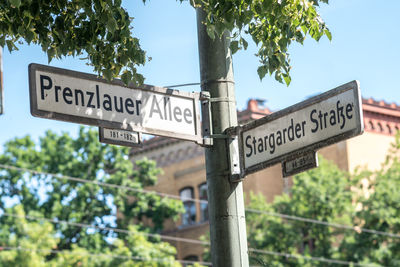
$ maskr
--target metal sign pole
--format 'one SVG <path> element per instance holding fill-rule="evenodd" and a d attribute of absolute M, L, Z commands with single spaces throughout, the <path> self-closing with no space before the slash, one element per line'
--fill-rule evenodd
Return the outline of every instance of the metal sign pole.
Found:
<path fill-rule="evenodd" d="M 198 40 L 202 91 L 210 92 L 211 118 L 211 126 L 207 129 L 212 129 L 211 137 L 223 137 L 213 139 L 212 146 L 205 149 L 209 207 L 211 254 L 213 266 L 218 267 L 245 267 L 249 266 L 246 232 L 242 182 L 230 182 L 230 166 L 229 161 L 234 156 L 228 148 L 228 143 L 232 142 L 226 134 L 224 139 L 224 131 L 230 127 L 237 125 L 236 103 L 234 89 L 232 62 L 229 46 L 228 34 L 224 34 L 222 39 L 215 37 L 214 41 L 209 38 L 205 27 L 202 22 L 206 16 L 201 9 L 197 9 Z"/>

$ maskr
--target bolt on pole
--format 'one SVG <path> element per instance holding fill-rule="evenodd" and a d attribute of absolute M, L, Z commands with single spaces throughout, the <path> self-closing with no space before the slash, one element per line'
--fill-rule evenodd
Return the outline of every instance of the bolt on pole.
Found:
<path fill-rule="evenodd" d="M 229 150 L 226 139 L 215 138 L 212 146 L 205 149 L 208 194 L 211 250 L 212 263 L 214 267 L 245 267 L 249 266 L 243 193 L 242 182 L 230 182 Z M 229 32 L 226 32 L 220 39 L 217 35 L 213 40 L 208 35 L 204 23 L 205 13 L 197 7 L 197 20 L 199 53 L 201 84 L 202 90 L 210 93 L 212 134 L 219 135 L 223 134 L 225 130 L 233 126 L 237 126 L 237 115 L 231 52 L 229 48 Z"/>

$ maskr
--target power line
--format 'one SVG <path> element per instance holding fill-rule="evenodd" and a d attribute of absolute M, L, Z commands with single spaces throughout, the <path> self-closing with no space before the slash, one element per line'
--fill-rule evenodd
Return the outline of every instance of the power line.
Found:
<path fill-rule="evenodd" d="M 201 83 L 195 82 L 197 83 L 192 83 L 180 84 L 176 85 L 164 86 L 166 88 L 171 89 L 169 88 L 181 87 L 190 86 L 197 85 L 201 85 Z"/>
<path fill-rule="evenodd" d="M 3 246 L 5 247 L 0 247 L 3 251 L 6 250 L 16 250 L 23 251 L 38 252 L 56 254 L 69 254 L 81 256 L 96 257 L 116 258 L 126 260 L 130 260 L 148 262 L 172 262 L 174 260 L 169 259 L 154 258 L 148 259 L 142 257 L 134 256 L 129 256 L 115 255 L 100 253 L 87 253 L 77 252 L 66 250 L 43 249 L 36 249 L 20 247 L 21 246 L 17 247 Z M 176 260 L 175 258 L 174 262 L 175 261 L 185 264 L 191 264 L 198 263 L 202 265 L 211 266 L 211 262 L 205 262 L 185 260 Z"/>
<path fill-rule="evenodd" d="M 113 184 L 89 180 L 63 175 L 59 175 L 45 172 L 41 172 L 24 168 L 17 167 L 8 165 L 0 164 L 0 167 L 6 169 L 15 170 L 23 172 L 29 172 L 35 174 L 49 175 L 57 179 L 64 179 L 66 180 L 84 183 L 88 183 L 106 187 L 115 188 L 129 191 L 133 191 L 139 193 L 152 194 L 159 195 L 159 196 L 178 200 L 182 200 L 181 196 L 176 195 L 168 194 L 155 191 L 133 188 L 131 187 Z M 291 220 L 295 220 L 300 221 L 322 225 L 338 228 L 350 230 L 358 232 L 362 232 L 386 236 L 394 238 L 400 238 L 400 234 L 397 234 L 370 229 L 366 228 L 362 228 L 358 226 L 354 226 L 328 222 L 314 219 L 291 215 L 263 211 L 252 209 L 246 209 L 246 212 L 250 212 L 272 216 L 279 217 Z M 208 201 L 199 199 L 185 197 L 184 200 L 189 201 L 200 203 L 208 204 Z"/>
<path fill-rule="evenodd" d="M 182 200 L 180 196 L 164 193 L 149 190 L 141 189 L 120 185 L 96 181 L 80 178 L 57 174 L 32 170 L 30 169 L 17 167 L 8 165 L 0 164 L 0 168 L 14 170 L 22 172 L 27 172 L 39 175 L 48 175 L 60 180 L 65 180 L 77 182 L 86 183 L 97 185 L 105 187 L 113 188 L 140 193 L 153 194 L 159 195 L 159 196 L 178 200 Z M 205 200 L 193 199 L 186 198 L 184 199 L 201 203 L 209 203 Z"/>
<path fill-rule="evenodd" d="M 138 234 L 146 236 L 151 237 L 159 238 L 172 241 L 177 241 L 190 243 L 202 245 L 209 245 L 208 242 L 192 239 L 183 238 L 164 235 L 148 233 L 144 232 L 133 232 L 126 229 L 122 229 L 110 227 L 81 223 L 71 222 L 63 220 L 45 218 L 27 215 L 23 216 L 4 212 L 2 216 L 12 217 L 16 218 L 32 220 L 44 221 L 53 223 L 58 224 L 70 225 L 71 226 L 90 229 L 104 230 L 127 234 Z"/>
<path fill-rule="evenodd" d="M 279 252 L 262 250 L 257 249 L 249 248 L 249 252 L 250 252 L 269 255 L 290 258 L 303 259 L 312 261 L 316 261 L 335 264 L 343 265 L 362 266 L 377 267 L 383 265 L 372 264 L 368 264 L 358 263 L 340 260 L 333 259 L 329 259 L 321 257 L 305 256 L 301 255 L 291 254 Z"/>
<path fill-rule="evenodd" d="M 29 248 L 4 246 L 0 248 L 2 251 L 7 250 L 16 250 L 23 251 L 38 252 L 56 254 L 67 254 L 83 256 L 96 257 L 116 258 L 120 259 L 129 260 L 149 262 L 162 262 L 173 261 L 165 259 L 155 258 L 148 259 L 136 256 L 129 256 L 115 255 L 100 253 L 87 253 L 77 252 L 65 250 L 43 249 L 35 249 Z M 319 257 L 314 257 L 283 253 L 279 252 L 268 251 L 262 250 L 253 249 L 249 249 L 251 252 L 283 257 L 290 258 L 304 259 L 309 260 L 342 265 L 348 265 L 352 264 L 353 266 L 378 267 L 383 265 L 371 264 L 363 264 L 345 261 L 339 260 L 328 259 Z M 174 260 L 184 264 L 191 264 L 198 263 L 202 265 L 211 266 L 211 262 L 205 262 L 185 260 Z"/>
<path fill-rule="evenodd" d="M 127 234 L 138 234 L 153 237 L 157 237 L 168 240 L 177 241 L 196 244 L 207 245 L 211 245 L 207 242 L 194 239 L 180 238 L 156 234 L 152 234 L 143 232 L 133 232 L 125 229 L 121 229 L 108 227 L 71 222 L 61 220 L 44 218 L 33 216 L 26 215 L 24 216 L 7 213 L 3 213 L 2 216 L 5 216 L 19 218 L 23 218 L 31 220 L 45 221 L 53 223 L 57 223 L 64 224 L 76 227 L 85 228 L 91 228 L 101 230 L 107 230 Z M 293 258 L 309 260 L 330 263 L 336 264 L 347 265 L 353 264 L 355 266 L 374 266 L 376 267 L 381 265 L 369 265 L 332 259 L 329 259 L 321 257 L 315 257 L 292 254 L 285 253 L 272 251 L 249 248 L 248 251 L 250 252 L 269 255 L 286 257 L 287 258 Z M 180 260 L 176 260 L 182 263 L 188 263 L 190 264 L 195 262 Z M 211 263 L 197 262 L 204 265 L 211 265 Z M 130 257 L 126 258 L 125 256 L 114 256 L 117 257 L 125 257 L 125 259 L 131 259 Z M 107 256 L 111 255 L 103 254 Z"/>
<path fill-rule="evenodd" d="M 317 224 L 328 226 L 332 227 L 345 229 L 373 234 L 381 235 L 396 238 L 400 238 L 400 234 L 397 234 L 386 232 L 363 228 L 356 226 L 352 226 L 334 223 L 307 218 L 290 215 L 278 213 L 262 211 L 258 210 L 250 209 L 246 209 L 246 211 L 252 212 L 254 213 L 263 214 L 271 216 L 279 217 L 291 220 L 295 220 L 300 221 Z"/>

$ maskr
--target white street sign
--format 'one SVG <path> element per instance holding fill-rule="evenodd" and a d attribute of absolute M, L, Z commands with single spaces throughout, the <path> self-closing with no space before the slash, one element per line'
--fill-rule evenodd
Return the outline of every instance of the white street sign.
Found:
<path fill-rule="evenodd" d="M 254 172 L 280 162 L 286 161 L 288 158 L 292 159 L 302 155 L 307 152 L 314 151 L 320 148 L 363 133 L 363 125 L 361 105 L 361 98 L 359 90 L 359 84 L 356 80 L 322 94 L 272 114 L 243 126 L 239 130 L 239 152 L 241 159 L 241 176 Z"/>
<path fill-rule="evenodd" d="M 125 130 L 172 137 L 202 143 L 200 123 L 199 100 L 200 94 L 183 92 L 175 90 L 145 85 L 141 87 L 127 87 L 119 79 L 109 82 L 94 75 L 83 73 L 36 64 L 29 64 L 31 111 L 33 116 L 79 123 L 109 128 Z"/>
<path fill-rule="evenodd" d="M 136 147 L 142 147 L 141 133 L 117 129 L 111 129 L 107 128 L 99 127 L 99 140 L 100 142 L 109 144 L 125 146 Z"/>

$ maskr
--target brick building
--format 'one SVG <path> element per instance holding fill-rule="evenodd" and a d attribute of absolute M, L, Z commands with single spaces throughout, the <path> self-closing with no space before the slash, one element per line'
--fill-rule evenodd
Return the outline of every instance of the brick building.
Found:
<path fill-rule="evenodd" d="M 191 142 L 162 137 L 155 137 L 144 142 L 144 146 L 141 150 L 136 149 L 131 152 L 132 161 L 145 157 L 156 161 L 158 166 L 163 169 L 164 174 L 160 176 L 157 185 L 148 189 L 175 195 L 179 195 L 183 198 L 207 199 L 207 190 L 204 153 L 203 148 Z M 371 170 L 378 169 L 384 160 L 396 132 L 400 127 L 400 106 L 370 99 L 362 99 L 365 130 L 364 134 L 321 149 L 317 152 L 337 164 L 341 169 L 352 172 L 357 165 L 367 167 Z M 207 204 L 190 201 L 184 201 L 186 213 L 182 215 L 181 220 L 175 223 L 171 221 L 166 222 L 163 234 L 185 238 L 198 239 L 209 230 Z M 286 191 L 290 187 L 291 177 L 282 179 L 281 166 L 279 164 L 247 176 L 243 183 L 244 194 L 251 192 L 263 194 L 268 201 L 272 201 L 274 196 Z M 262 117 L 272 112 L 259 101 L 250 99 L 246 109 L 238 112 L 238 118 L 240 125 L 248 122 Z M 197 260 L 202 260 L 203 245 L 190 244 L 183 242 L 171 242 L 178 250 L 178 259 Z"/>

